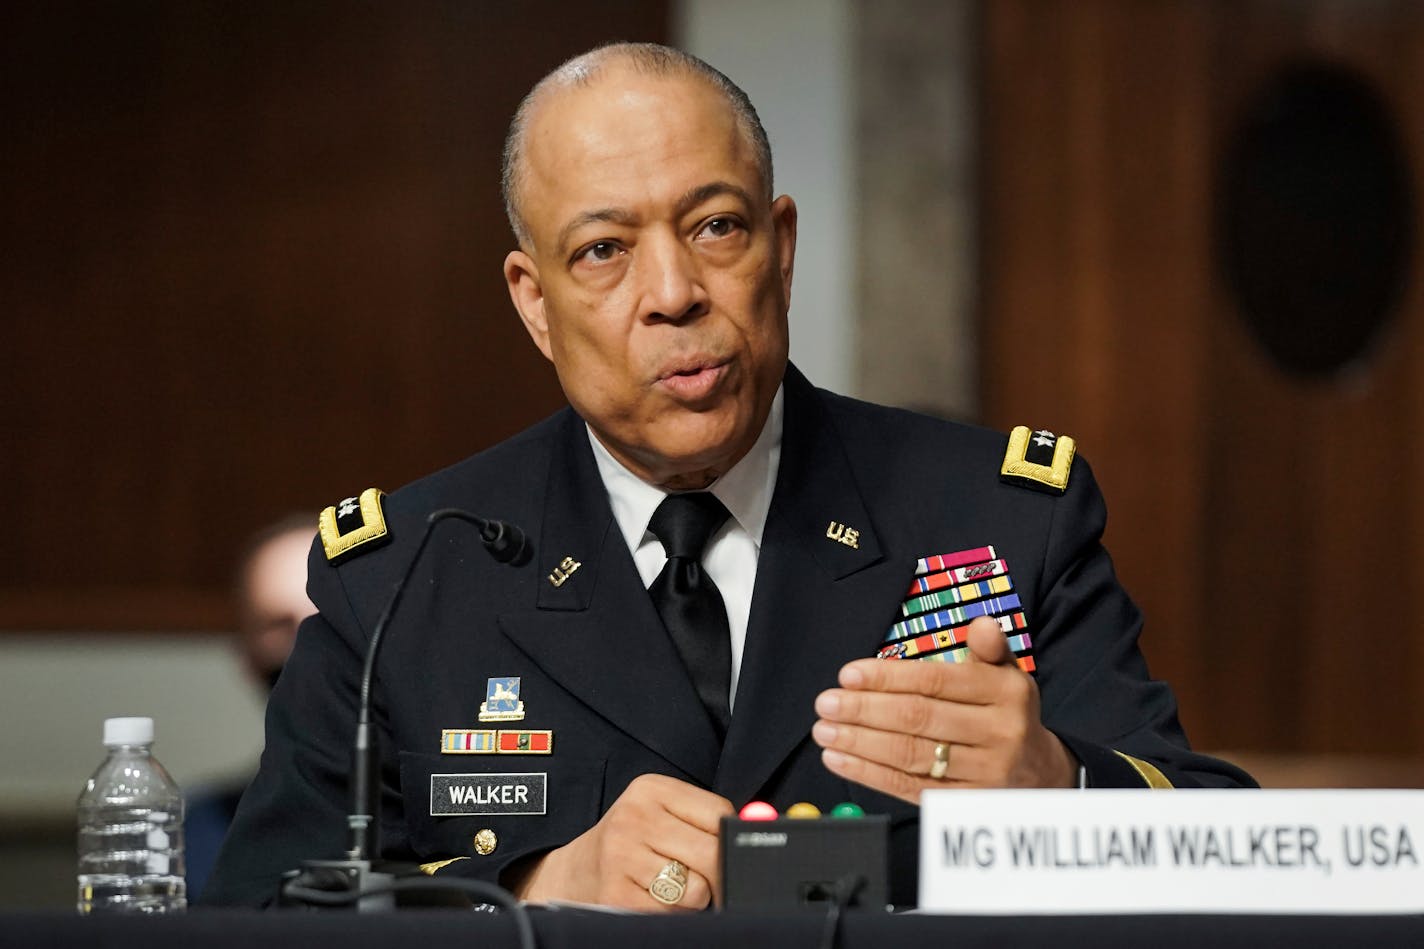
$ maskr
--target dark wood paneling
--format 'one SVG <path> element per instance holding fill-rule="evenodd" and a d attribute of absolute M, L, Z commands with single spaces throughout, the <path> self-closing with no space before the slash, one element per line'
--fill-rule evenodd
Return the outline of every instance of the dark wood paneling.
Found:
<path fill-rule="evenodd" d="M 511 244 L 498 193 L 499 154 L 507 121 L 524 90 L 565 57 L 610 38 L 663 39 L 667 31 L 666 3 L 646 0 L 585 5 L 573 3 L 231 3 L 34 4 L 9 12 L 0 40 L 6 133 L 0 140 L 6 196 L 0 266 L 6 356 L 0 391 L 6 419 L 0 475 L 7 511 L 0 578 L 0 628 L 144 628 L 224 625 L 223 596 L 234 544 L 262 523 L 291 509 L 316 509 L 373 483 L 391 489 L 511 434 L 563 403 L 554 375 L 526 337 L 508 301 L 499 266 Z"/>
<path fill-rule="evenodd" d="M 1205 121 L 1208 61 L 1202 36 L 1207 26 L 1198 4 L 989 3 L 987 7 L 984 94 L 984 340 L 992 378 L 982 394 L 987 417 L 995 425 L 1029 424 L 1075 435 L 1110 500 L 1109 544 L 1121 574 L 1149 617 L 1153 665 L 1185 686 L 1197 682 L 1202 653 L 1194 644 L 1202 605 L 1191 570 L 1204 560 L 1201 497 L 1204 428 L 1194 406 L 1202 396 L 1206 343 L 1199 328 L 1210 301 L 1207 282 L 1209 213 Z"/>
<path fill-rule="evenodd" d="M 1245 331 L 1232 301 L 1222 292 L 1211 314 L 1213 384 L 1206 410 L 1213 429 L 1213 466 L 1205 500 L 1215 516 L 1204 525 L 1209 544 L 1229 561 L 1263 565 L 1256 581 L 1245 571 L 1232 575 L 1224 594 L 1243 611 L 1256 604 L 1249 634 L 1258 668 L 1276 669 L 1278 699 L 1237 720 L 1221 702 L 1209 709 L 1212 733 L 1261 747 L 1383 754 L 1424 750 L 1424 721 L 1415 702 L 1418 660 L 1424 644 L 1407 603 L 1424 578 L 1417 479 L 1419 456 L 1408 447 L 1424 400 L 1424 304 L 1419 277 L 1424 259 L 1416 242 L 1411 280 L 1397 320 L 1366 364 L 1329 383 L 1298 381 L 1275 370 Z M 1415 3 L 1272 3 L 1249 4 L 1217 38 L 1217 135 L 1219 141 L 1239 117 L 1240 107 L 1284 61 L 1310 56 L 1344 64 L 1369 78 L 1387 100 L 1411 155 L 1416 202 L 1424 184 L 1424 116 L 1418 108 L 1419 68 L 1424 61 L 1424 9 Z M 1260 690 L 1260 677 L 1245 665 L 1227 664 L 1216 681 L 1228 695 L 1247 695 Z"/>
<path fill-rule="evenodd" d="M 988 370 L 983 396 L 989 420 L 1000 427 L 1025 422 L 1075 434 L 1109 496 L 1109 539 L 1121 576 L 1149 615 L 1145 647 L 1155 673 L 1174 682 L 1186 722 L 1198 745 L 1257 749 L 1377 753 L 1424 752 L 1424 714 L 1413 700 L 1421 640 L 1406 604 L 1424 580 L 1424 514 L 1416 485 L 1424 463 L 1408 441 L 1424 413 L 1424 303 L 1418 278 L 1424 258 L 1415 247 L 1414 278 L 1389 338 L 1358 372 L 1322 383 L 1291 379 L 1273 366 L 1247 334 L 1213 260 L 1213 201 L 1225 138 L 1267 75 L 1293 57 L 1322 56 L 1348 64 L 1370 78 L 1388 99 L 1410 153 L 1416 193 L 1424 189 L 1424 117 L 1416 103 L 1424 72 L 1424 9 L 1415 3 L 1332 0 L 1236 3 L 997 0 L 985 5 L 984 116 L 984 324 Z"/>

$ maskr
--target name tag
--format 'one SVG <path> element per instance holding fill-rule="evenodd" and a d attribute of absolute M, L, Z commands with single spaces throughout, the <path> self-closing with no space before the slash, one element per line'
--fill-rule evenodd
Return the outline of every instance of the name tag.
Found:
<path fill-rule="evenodd" d="M 1424 911 L 1424 791 L 1389 790 L 1261 791 L 1188 790 L 1167 792 L 1105 789 L 1086 791 L 929 791 L 921 799 L 920 909 L 933 912 L 980 914 L 1257 913 L 1416 913 Z"/>
<path fill-rule="evenodd" d="M 508 815 L 542 815 L 546 813 L 547 773 L 480 773 L 476 774 L 432 774 L 430 815 L 435 816 Z"/>

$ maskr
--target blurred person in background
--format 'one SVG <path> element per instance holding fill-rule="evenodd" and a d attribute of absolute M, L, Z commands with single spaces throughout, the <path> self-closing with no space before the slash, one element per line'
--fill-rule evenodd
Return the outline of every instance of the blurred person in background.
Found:
<path fill-rule="evenodd" d="M 255 533 L 248 542 L 234 572 L 234 599 L 237 621 L 234 643 L 250 680 L 262 689 L 264 699 L 275 683 L 293 647 L 300 622 L 318 611 L 306 594 L 307 558 L 317 522 L 313 514 L 293 513 Z M 242 794 L 251 774 L 237 780 L 196 790 L 188 799 L 185 826 L 188 894 L 195 899 L 207 881 Z"/>

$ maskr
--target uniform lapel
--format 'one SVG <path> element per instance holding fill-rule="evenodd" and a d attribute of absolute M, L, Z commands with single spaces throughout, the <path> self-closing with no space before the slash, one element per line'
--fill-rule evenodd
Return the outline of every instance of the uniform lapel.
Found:
<path fill-rule="evenodd" d="M 533 610 L 498 616 L 498 624 L 506 636 L 563 687 L 603 717 L 705 785 L 712 783 L 717 758 L 717 739 L 688 674 L 662 626 L 613 517 L 582 421 L 571 411 L 551 453 L 539 546 L 535 555 L 542 573 Z"/>
<path fill-rule="evenodd" d="M 848 660 L 873 655 L 909 575 L 904 564 L 886 552 L 858 489 L 844 448 L 815 391 L 793 367 L 788 367 L 785 385 L 786 409 L 780 468 L 760 553 L 746 642 L 733 717 L 713 787 L 738 806 L 750 798 L 809 733 L 815 718 L 813 703 L 818 692 L 835 685 L 837 671 Z M 857 532 L 854 546 L 827 534 L 845 538 L 849 529 Z"/>

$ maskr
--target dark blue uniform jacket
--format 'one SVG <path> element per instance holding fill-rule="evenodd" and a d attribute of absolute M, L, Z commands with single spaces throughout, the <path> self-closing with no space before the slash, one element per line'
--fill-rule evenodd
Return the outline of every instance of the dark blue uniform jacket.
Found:
<path fill-rule="evenodd" d="M 454 506 L 519 524 L 534 543 L 533 559 L 521 568 L 493 562 L 472 527 L 454 520 L 439 525 L 386 636 L 372 691 L 383 744 L 383 836 L 386 857 L 425 863 L 463 857 L 438 871 L 495 880 L 512 861 L 562 845 L 592 826 L 635 776 L 656 771 L 714 790 L 738 806 L 757 798 L 783 809 L 802 800 L 826 809 L 843 800 L 892 817 L 891 896 L 899 905 L 915 902 L 918 808 L 844 781 L 825 770 L 810 736 L 814 700 L 848 660 L 874 655 L 897 613 L 921 557 L 992 545 L 1007 562 L 1028 618 L 1044 721 L 1084 763 L 1091 786 L 1143 787 L 1143 776 L 1117 750 L 1151 763 L 1176 787 L 1250 784 L 1236 768 L 1189 751 L 1168 686 L 1150 679 L 1137 645 L 1141 616 L 1118 583 L 1100 539 L 1106 511 L 1090 470 L 1080 459 L 1061 498 L 1000 482 L 1005 436 L 814 390 L 793 366 L 785 379 L 785 424 L 779 474 L 762 544 L 734 715 L 721 747 L 644 588 L 612 513 L 580 418 L 568 409 L 485 452 L 397 491 L 385 500 L 390 543 L 332 567 L 317 543 L 310 562 L 309 593 L 321 612 L 306 622 L 269 703 L 261 771 L 245 796 L 207 893 L 207 902 L 260 905 L 273 899 L 279 875 L 307 858 L 340 856 L 347 843 L 348 774 L 360 672 L 368 636 L 412 554 L 429 511 Z M 548 784 L 545 814 L 431 816 L 431 775 L 451 773 L 544 773 Z M 482 727 L 553 730 L 552 754 L 442 755 L 442 729 Z M 524 721 L 483 726 L 477 719 L 489 677 L 520 677 Z M 860 532 L 855 548 L 826 537 L 832 521 Z M 567 557 L 580 564 L 560 586 L 549 577 Z M 494 849 L 482 855 L 473 840 L 480 830 L 494 831 Z"/>

